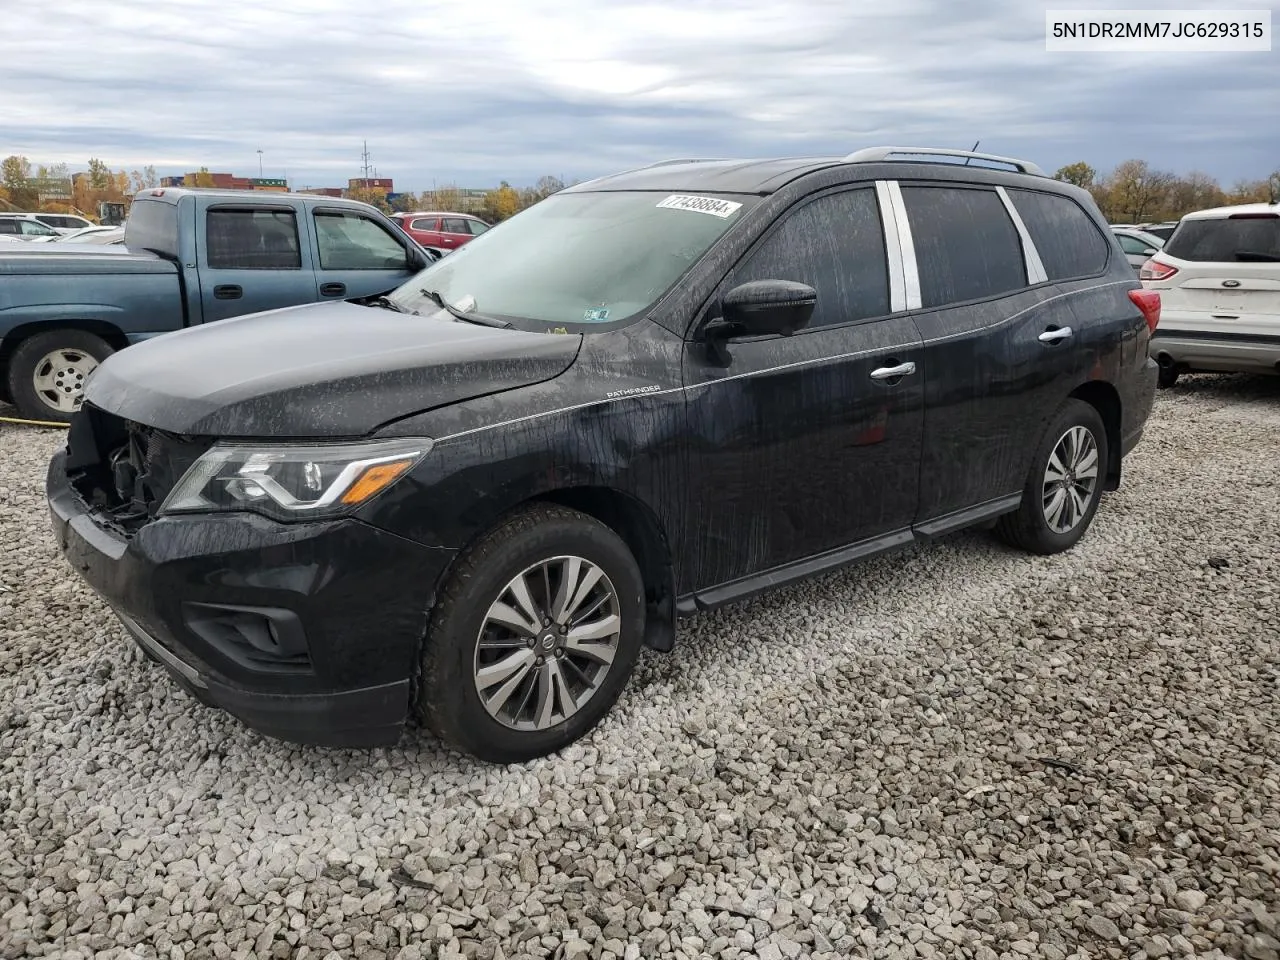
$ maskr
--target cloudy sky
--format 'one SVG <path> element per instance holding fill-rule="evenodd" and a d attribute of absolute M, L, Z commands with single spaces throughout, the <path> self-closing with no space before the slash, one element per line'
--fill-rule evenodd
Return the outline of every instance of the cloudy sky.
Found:
<path fill-rule="evenodd" d="M 287 175 L 295 186 L 337 185 L 358 174 L 363 139 L 380 176 L 393 176 L 399 189 L 425 190 L 434 182 L 487 187 L 504 178 L 518 185 L 548 174 L 581 179 L 672 156 L 751 156 L 840 153 L 875 144 L 962 146 L 1029 158 L 1050 169 L 1081 159 L 1103 170 L 1134 156 L 1179 173 L 1200 169 L 1229 183 L 1280 169 L 1280 46 L 1269 53 L 1086 54 L 1045 52 L 1043 5 L 1018 0 L 334 0 L 9 0 L 0 19 L 0 152 L 81 167 L 93 155 L 120 169 L 152 164 L 164 175 L 198 167 L 255 175 L 261 148 L 266 176 Z M 1108 7 L 1107 3 L 1055 0 L 1052 9 Z M 1239 7 L 1203 1 L 1163 9 Z"/>

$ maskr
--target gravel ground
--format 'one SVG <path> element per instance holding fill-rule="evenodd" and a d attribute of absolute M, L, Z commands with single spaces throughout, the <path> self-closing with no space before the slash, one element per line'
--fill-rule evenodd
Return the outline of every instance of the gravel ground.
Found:
<path fill-rule="evenodd" d="M 676 655 L 647 654 L 617 709 L 587 740 L 559 756 L 504 770 L 448 754 L 424 736 L 375 753 L 309 750 L 267 741 L 186 697 L 138 652 L 57 556 L 48 534 L 40 482 L 57 434 L 0 427 L 0 957 L 518 957 L 591 958 L 1002 957 L 1280 957 L 1280 380 L 1197 377 L 1161 393 L 1146 437 L 1082 545 L 1063 558 L 1028 558 L 966 533 L 686 622 Z"/>

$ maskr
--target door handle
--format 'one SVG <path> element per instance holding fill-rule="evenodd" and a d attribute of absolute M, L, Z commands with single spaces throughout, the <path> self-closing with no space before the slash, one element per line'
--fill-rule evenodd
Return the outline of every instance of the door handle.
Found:
<path fill-rule="evenodd" d="M 907 362 L 894 366 L 877 368 L 870 373 L 871 378 L 877 380 L 888 380 L 914 374 L 916 371 L 916 364 L 913 362 Z"/>
<path fill-rule="evenodd" d="M 1062 328 L 1050 329 L 1040 334 L 1038 338 L 1041 342 L 1049 344 L 1058 342 L 1072 337 L 1074 331 L 1069 327 L 1060 327 Z"/>
<path fill-rule="evenodd" d="M 241 298 L 243 294 L 242 286 L 231 284 L 224 284 L 214 286 L 213 294 L 215 299 L 224 300 L 232 300 Z"/>
<path fill-rule="evenodd" d="M 346 293 L 346 288 L 345 284 L 338 282 L 330 282 L 320 285 L 320 294 L 327 297 L 336 297 L 341 296 Z"/>

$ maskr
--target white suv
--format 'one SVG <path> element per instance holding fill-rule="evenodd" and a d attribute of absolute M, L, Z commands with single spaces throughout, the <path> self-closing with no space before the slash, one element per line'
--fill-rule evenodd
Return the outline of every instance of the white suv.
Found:
<path fill-rule="evenodd" d="M 1162 304 L 1161 321 L 1151 340 L 1150 353 L 1160 365 L 1160 385 L 1171 386 L 1182 371 L 1280 373 L 1280 204 L 1272 203 L 1222 207 L 1186 214 L 1164 247 L 1142 266 L 1139 275 L 1144 287 L 1160 292 Z"/>

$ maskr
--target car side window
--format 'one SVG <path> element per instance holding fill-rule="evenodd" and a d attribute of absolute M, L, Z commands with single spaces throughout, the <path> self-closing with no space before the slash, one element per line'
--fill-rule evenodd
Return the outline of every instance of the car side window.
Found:
<path fill-rule="evenodd" d="M 410 225 L 411 229 L 424 232 L 434 232 L 437 228 L 437 219 L 433 218 L 420 218 L 413 221 Z"/>
<path fill-rule="evenodd" d="M 1007 189 L 1008 194 L 1025 225 L 1050 280 L 1062 280 L 1097 275 L 1105 269 L 1109 247 L 1101 231 L 1079 205 L 1068 197 L 1020 189 Z M 1122 247 L 1127 253 L 1140 253 L 1146 248 L 1142 241 L 1120 235 Z M 1125 246 L 1126 240 L 1137 249 Z"/>
<path fill-rule="evenodd" d="M 47 236 L 56 234 L 55 230 L 43 223 L 36 221 L 24 220 L 20 222 L 21 231 L 24 235 L 35 236 Z"/>
<path fill-rule="evenodd" d="M 206 224 L 207 257 L 210 268 L 225 269 L 287 270 L 302 268 L 296 220 L 293 211 L 285 210 L 214 208 L 208 211 Z"/>
<path fill-rule="evenodd" d="M 1007 294 L 1028 285 L 1022 246 L 1015 227 L 995 190 L 903 185 L 901 189 L 913 239 L 923 307 L 928 308 Z"/>
<path fill-rule="evenodd" d="M 813 328 L 883 316 L 890 312 L 886 247 L 877 199 L 873 189 L 861 188 L 821 196 L 791 211 L 734 272 L 730 286 L 762 279 L 790 280 L 808 284 L 817 291 L 817 302 L 808 327 Z"/>
<path fill-rule="evenodd" d="M 478 220 L 468 220 L 466 223 L 472 235 L 477 236 L 483 233 L 489 229 L 488 225 Z"/>
<path fill-rule="evenodd" d="M 0 218 L 0 234 L 16 234 L 20 233 L 20 228 L 19 223 L 16 219 Z"/>
<path fill-rule="evenodd" d="M 314 215 L 318 241 L 318 249 L 321 267 L 327 270 L 383 270 L 404 268 L 407 264 L 407 251 L 394 237 L 379 224 L 361 214 L 332 211 L 316 211 Z"/>
<path fill-rule="evenodd" d="M 465 219 L 459 218 L 444 218 L 442 222 L 442 231 L 457 234 L 469 234 L 470 230 Z"/>
<path fill-rule="evenodd" d="M 1134 254 L 1141 255 L 1149 246 L 1136 238 L 1126 235 L 1121 234 L 1117 237 L 1125 254 Z"/>

